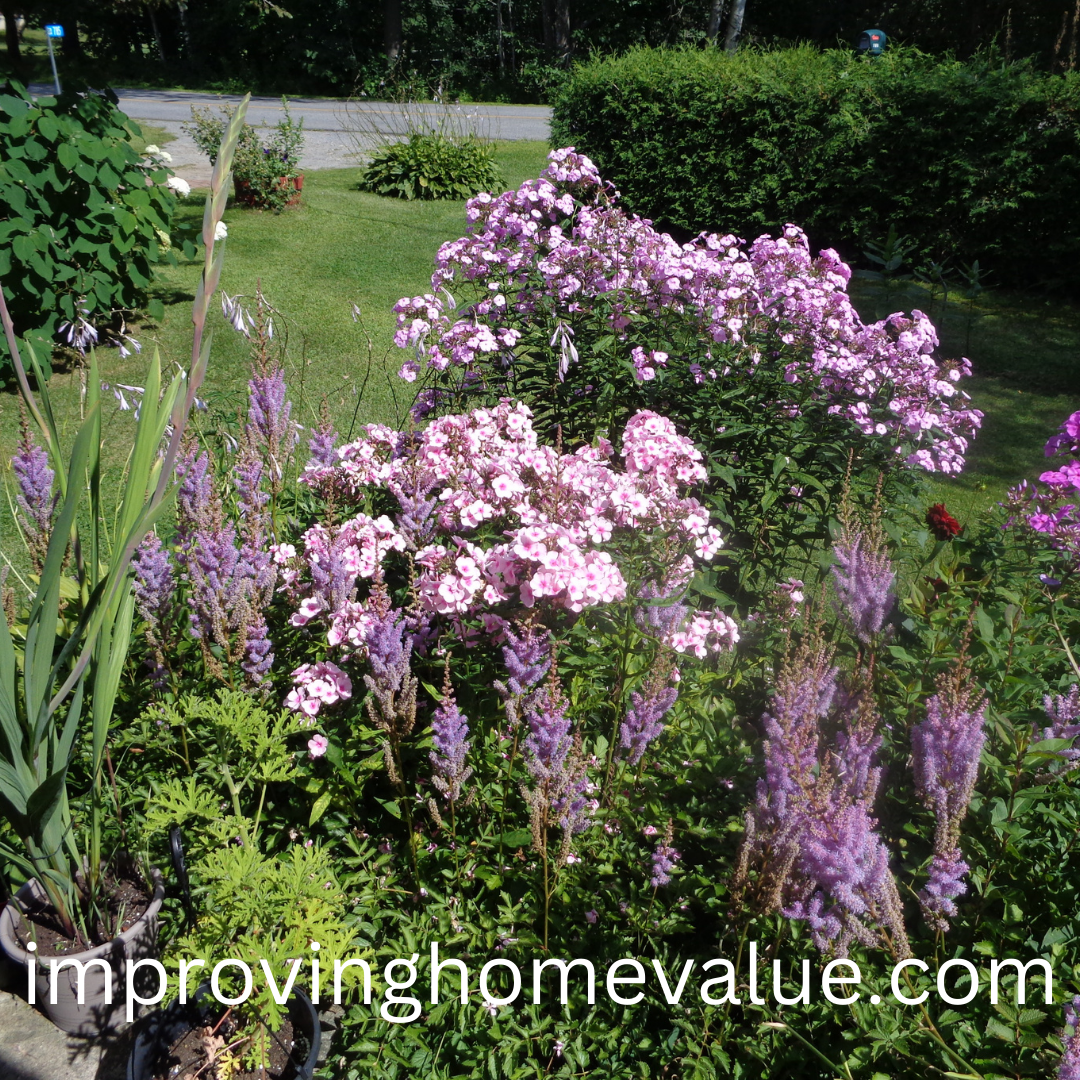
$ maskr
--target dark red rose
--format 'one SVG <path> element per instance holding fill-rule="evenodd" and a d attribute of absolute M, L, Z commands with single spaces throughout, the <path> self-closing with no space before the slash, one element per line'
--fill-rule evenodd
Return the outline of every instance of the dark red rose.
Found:
<path fill-rule="evenodd" d="M 930 507 L 926 515 L 926 522 L 935 538 L 940 541 L 948 541 L 961 533 L 962 527 L 958 521 L 949 514 L 944 504 L 939 503 Z"/>

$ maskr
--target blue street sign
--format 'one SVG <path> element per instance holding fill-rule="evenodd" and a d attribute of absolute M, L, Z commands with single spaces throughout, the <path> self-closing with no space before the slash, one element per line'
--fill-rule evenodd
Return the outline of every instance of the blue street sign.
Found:
<path fill-rule="evenodd" d="M 57 24 L 48 24 L 45 28 L 47 37 L 52 38 L 64 38 L 64 26 Z"/>

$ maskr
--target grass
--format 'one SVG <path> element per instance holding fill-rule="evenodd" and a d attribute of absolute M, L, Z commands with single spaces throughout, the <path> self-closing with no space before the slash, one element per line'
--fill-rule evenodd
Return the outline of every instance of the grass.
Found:
<path fill-rule="evenodd" d="M 941 342 L 939 355 L 969 357 L 975 374 L 966 387 L 974 405 L 985 413 L 982 428 L 970 447 L 966 471 L 956 478 L 935 478 L 931 491 L 931 500 L 946 502 L 957 516 L 967 517 L 1000 501 L 1008 489 L 1023 478 L 1033 479 L 1046 469 L 1043 444 L 1069 414 L 1080 407 L 1080 309 L 1070 304 L 1033 295 L 986 291 L 973 302 L 954 295 L 947 300 L 917 282 L 902 282 L 898 288 L 886 288 L 853 278 L 851 295 L 864 320 L 878 319 L 895 310 L 923 309 L 936 324 Z"/>
<path fill-rule="evenodd" d="M 402 355 L 392 345 L 395 300 L 427 290 L 437 247 L 465 231 L 462 202 L 414 203 L 386 199 L 357 190 L 358 169 L 316 171 L 306 176 L 302 208 L 277 215 L 230 206 L 224 217 L 229 229 L 222 286 L 227 293 L 252 297 L 259 286 L 280 315 L 276 326 L 288 338 L 288 376 L 296 420 L 312 425 L 324 395 L 340 431 L 347 433 L 354 423 L 398 421 L 409 402 L 408 387 L 394 377 Z M 943 355 L 970 355 L 977 373 L 968 390 L 988 417 L 970 452 L 970 469 L 958 478 L 936 479 L 930 495 L 962 519 L 1002 498 L 1009 485 L 1043 471 L 1042 444 L 1072 410 L 1080 408 L 1080 309 L 1044 299 L 984 293 L 973 307 L 952 297 L 946 304 L 915 283 L 889 289 L 857 280 L 852 295 L 864 318 L 878 318 L 890 311 L 917 307 L 928 312 L 940 328 Z M 163 320 L 137 319 L 132 331 L 146 349 L 157 347 L 166 363 L 186 364 L 191 342 L 190 309 L 200 265 L 184 263 L 161 271 L 155 292 L 166 304 Z M 247 341 L 230 328 L 216 306 L 210 319 L 215 336 L 205 396 L 212 408 L 200 421 L 209 426 L 232 423 L 245 404 L 249 364 Z M 547 152 L 544 143 L 500 143 L 496 156 L 508 187 L 538 174 Z M 78 418 L 81 372 L 69 370 L 56 373 L 50 386 L 65 428 L 72 434 Z M 146 363 L 139 355 L 121 361 L 115 350 L 105 349 L 99 355 L 104 380 L 140 386 Z M 18 407 L 13 394 L 0 395 L 0 460 L 6 468 L 15 440 Z M 107 419 L 116 467 L 130 443 L 131 414 L 111 410 Z M 181 205 L 176 231 L 201 225 L 202 199 L 194 196 Z M 144 141 L 164 142 L 166 135 L 146 127 Z M 361 308 L 362 324 L 353 321 L 353 303 Z"/>

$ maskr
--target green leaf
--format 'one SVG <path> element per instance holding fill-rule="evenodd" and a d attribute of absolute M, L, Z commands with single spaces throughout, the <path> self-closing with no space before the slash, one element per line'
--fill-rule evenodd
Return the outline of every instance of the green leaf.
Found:
<path fill-rule="evenodd" d="M 331 790 L 327 789 L 317 798 L 312 807 L 309 818 L 309 827 L 317 823 L 322 817 L 331 804 L 333 795 Z"/>

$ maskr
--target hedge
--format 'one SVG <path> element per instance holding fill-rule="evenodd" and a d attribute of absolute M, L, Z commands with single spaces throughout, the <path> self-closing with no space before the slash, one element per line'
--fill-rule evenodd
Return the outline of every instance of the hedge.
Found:
<path fill-rule="evenodd" d="M 628 207 L 678 232 L 729 231 L 750 238 L 792 222 L 804 226 L 816 246 L 837 248 L 845 258 L 858 260 L 865 244 L 884 239 L 890 226 L 918 241 L 917 261 L 951 259 L 954 266 L 976 260 L 993 272 L 991 284 L 1079 291 L 1080 233 L 1074 225 L 1080 191 L 1080 76 L 1040 74 L 1027 62 L 1005 63 L 985 55 L 966 62 L 928 57 L 910 49 L 892 50 L 876 60 L 808 47 L 763 52 L 747 51 L 728 56 L 717 51 L 638 49 L 621 57 L 599 59 L 577 67 L 554 103 L 552 144 L 576 146 L 595 160 L 602 174 L 616 182 Z"/>

